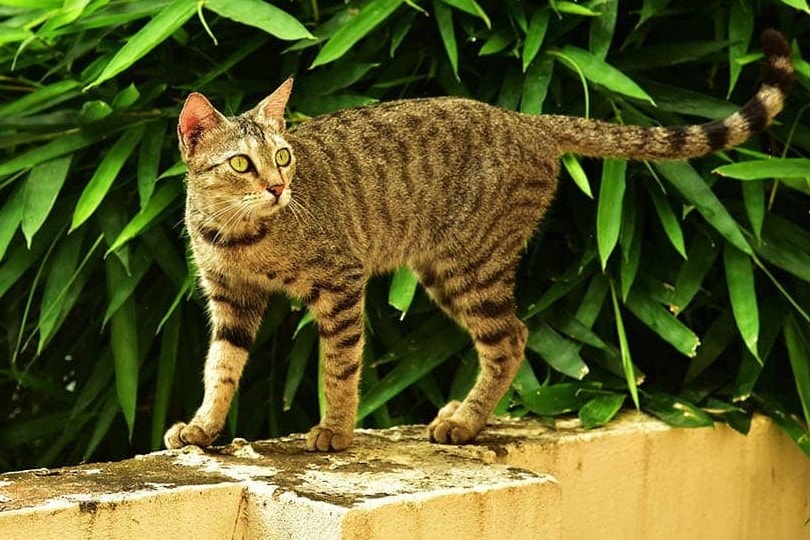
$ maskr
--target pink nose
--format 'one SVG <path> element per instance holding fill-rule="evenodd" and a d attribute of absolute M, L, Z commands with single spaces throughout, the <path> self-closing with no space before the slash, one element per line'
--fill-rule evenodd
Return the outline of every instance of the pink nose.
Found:
<path fill-rule="evenodd" d="M 284 188 L 284 184 L 279 184 L 271 186 L 266 189 L 275 196 L 280 197 L 283 192 Z"/>

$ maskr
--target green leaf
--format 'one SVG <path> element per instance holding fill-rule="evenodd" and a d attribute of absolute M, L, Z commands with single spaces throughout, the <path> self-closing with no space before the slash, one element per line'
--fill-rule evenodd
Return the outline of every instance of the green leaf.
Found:
<path fill-rule="evenodd" d="M 219 15 L 242 24 L 255 27 L 283 40 L 316 39 L 298 20 L 282 10 L 266 2 L 259 0 L 205 0 L 204 6 Z"/>
<path fill-rule="evenodd" d="M 620 260 L 620 281 L 622 298 L 625 302 L 636 278 L 641 258 L 642 232 L 642 225 L 643 213 L 638 210 L 638 200 L 631 199 L 623 207 L 620 237 L 620 244 L 622 248 L 622 256 Z"/>
<path fill-rule="evenodd" d="M 522 63 L 523 71 L 526 72 L 528 68 L 532 63 L 540 49 L 548 27 L 549 17 L 550 12 L 546 7 L 535 10 L 530 21 L 528 30 L 524 41 L 522 53 Z"/>
<path fill-rule="evenodd" d="M 491 28 L 491 22 L 489 18 L 482 8 L 473 0 L 441 0 L 442 2 L 459 10 L 480 18 L 484 22 L 488 29 Z"/>
<path fill-rule="evenodd" d="M 807 0 L 781 0 L 781 2 L 789 6 L 802 11 L 806 13 L 810 14 L 810 8 L 808 5 Z"/>
<path fill-rule="evenodd" d="M 526 344 L 527 348 L 539 354 L 553 369 L 571 377 L 580 380 L 589 373 L 589 369 L 579 354 L 579 346 L 562 336 L 546 324 L 543 323 L 531 330 Z"/>
<path fill-rule="evenodd" d="M 796 388 L 802 405 L 805 421 L 810 425 L 810 329 L 806 323 L 796 319 L 791 313 L 787 318 L 783 331 L 786 346 Z"/>
<path fill-rule="evenodd" d="M 618 0 L 604 0 L 596 5 L 600 14 L 599 16 L 592 19 L 589 26 L 589 46 L 590 52 L 599 59 L 604 60 L 609 52 L 614 33 L 617 16 Z"/>
<path fill-rule="evenodd" d="M 615 68 L 587 51 L 567 44 L 559 54 L 576 64 L 587 79 L 612 91 L 626 96 L 648 102 L 655 105 L 653 99 L 631 79 Z"/>
<path fill-rule="evenodd" d="M 310 66 L 310 69 L 336 60 L 349 51 L 352 46 L 368 34 L 386 19 L 402 4 L 404 0 L 372 0 L 361 8 L 348 22 L 344 23 L 326 43 Z"/>
<path fill-rule="evenodd" d="M 625 396 L 621 394 L 609 394 L 597 396 L 586 403 L 579 410 L 578 415 L 583 428 L 590 429 L 604 425 L 611 421 L 621 408 L 625 400 Z"/>
<path fill-rule="evenodd" d="M 666 310 L 656 303 L 647 295 L 635 289 L 629 293 L 626 305 L 628 309 L 646 325 L 664 340 L 672 345 L 680 352 L 689 358 L 693 358 L 700 343 L 698 336 Z"/>
<path fill-rule="evenodd" d="M 627 161 L 609 158 L 604 160 L 602 177 L 598 202 L 596 222 L 597 243 L 602 269 L 606 268 L 607 262 L 618 240 L 621 225 L 622 205 L 626 184 L 625 174 Z"/>
<path fill-rule="evenodd" d="M 402 313 L 403 319 L 412 302 L 416 292 L 418 281 L 417 277 L 406 267 L 400 267 L 394 274 L 389 291 L 388 303 Z"/>
<path fill-rule="evenodd" d="M 563 165 L 576 184 L 583 193 L 590 198 L 593 199 L 592 193 L 587 176 L 578 159 L 574 154 L 564 154 L 562 157 L 562 161 Z"/>
<path fill-rule="evenodd" d="M 746 161 L 720 166 L 712 171 L 717 174 L 741 180 L 753 180 L 777 178 L 810 178 L 810 159 L 802 158 L 771 158 L 769 159 Z"/>
<path fill-rule="evenodd" d="M 112 147 L 98 165 L 92 177 L 83 190 L 75 209 L 71 227 L 71 231 L 83 224 L 95 211 L 101 203 L 124 165 L 138 143 L 144 131 L 143 125 L 128 129 Z"/>
<path fill-rule="evenodd" d="M 600 13 L 580 4 L 571 1 L 561 0 L 554 0 L 556 1 L 550 2 L 553 8 L 559 13 L 563 13 L 580 16 L 597 17 L 601 14 Z"/>
<path fill-rule="evenodd" d="M 753 269 L 750 258 L 732 246 L 727 244 L 724 249 L 724 264 L 729 296 L 735 320 L 746 347 L 757 360 L 761 361 L 758 350 L 759 326 L 759 312 L 756 297 Z"/>
<path fill-rule="evenodd" d="M 715 243 L 711 237 L 703 234 L 699 234 L 694 237 L 686 262 L 679 269 L 671 304 L 669 308 L 672 313 L 677 315 L 685 310 L 699 290 L 704 279 L 720 252 L 720 246 Z"/>
<path fill-rule="evenodd" d="M 50 107 L 60 102 L 74 97 L 80 93 L 77 89 L 81 85 L 77 82 L 69 79 L 65 79 L 46 86 L 43 86 L 28 94 L 14 101 L 0 106 L 0 117 L 5 117 L 20 114 L 24 114 L 28 115 L 33 114 L 44 108 Z"/>
<path fill-rule="evenodd" d="M 135 303 L 135 299 L 130 295 L 111 318 L 110 327 L 110 344 L 113 355 L 115 372 L 116 390 L 119 405 L 127 425 L 130 439 L 132 438 L 136 413 L 138 378 L 138 338 L 137 333 L 138 327 Z M 122 265 L 116 258 L 108 258 L 106 262 L 108 295 L 112 296 L 115 292 L 116 285 L 125 278 L 126 274 Z"/>
<path fill-rule="evenodd" d="M 102 405 L 97 412 L 97 420 L 92 433 L 89 438 L 87 445 L 82 457 L 82 461 L 88 461 L 107 434 L 112 424 L 120 409 L 119 404 L 116 399 L 116 393 L 111 390 L 107 394 L 107 396 Z"/>
<path fill-rule="evenodd" d="M 162 148 L 167 125 L 163 122 L 156 122 L 148 125 L 146 129 L 140 144 L 139 150 L 137 170 L 137 183 L 141 209 L 143 210 L 149 201 L 153 193 L 158 176 Z"/>
<path fill-rule="evenodd" d="M 479 56 L 485 56 L 494 54 L 502 51 L 508 47 L 514 40 L 514 34 L 510 29 L 502 28 L 492 33 L 484 43 L 479 51 Z"/>
<path fill-rule="evenodd" d="M 434 0 L 434 13 L 441 38 L 456 80 L 460 80 L 458 73 L 458 52 L 452 15 L 451 10 L 439 0 Z"/>
<path fill-rule="evenodd" d="M 714 422 L 711 417 L 698 407 L 693 404 L 686 401 L 663 393 L 656 392 L 651 394 L 648 398 L 644 400 L 644 410 L 659 418 L 668 424 L 677 427 L 704 427 L 713 426 Z"/>
<path fill-rule="evenodd" d="M 468 336 L 454 325 L 439 322 L 442 318 L 431 318 L 425 320 L 420 326 L 376 362 L 379 363 L 397 362 L 395 367 L 363 394 L 358 412 L 358 422 L 392 399 L 410 385 L 462 350 L 469 342 Z"/>
<path fill-rule="evenodd" d="M 61 136 L 46 144 L 19 154 L 5 163 L 0 164 L 0 176 L 4 176 L 28 169 L 38 164 L 76 151 L 92 144 L 96 141 L 96 136 L 82 132 L 78 132 Z"/>
<path fill-rule="evenodd" d="M 579 383 L 561 383 L 542 387 L 534 391 L 521 395 L 521 401 L 533 413 L 543 416 L 553 416 L 578 410 L 589 401 L 592 395 L 584 390 L 588 388 Z"/>
<path fill-rule="evenodd" d="M 102 321 L 102 328 L 114 316 L 121 307 L 132 295 L 135 289 L 140 281 L 151 266 L 153 260 L 148 251 L 144 246 L 139 246 L 131 260 L 129 271 L 122 276 L 116 277 L 116 282 L 108 287 L 109 292 L 107 306 Z"/>
<path fill-rule="evenodd" d="M 163 434 L 166 428 L 167 413 L 173 390 L 175 370 L 181 326 L 182 315 L 181 311 L 176 311 L 167 321 L 161 337 L 161 343 L 158 355 L 157 373 L 155 379 L 155 390 L 154 399 L 151 410 L 152 414 L 151 439 L 151 450 L 159 450 L 163 445 Z"/>
<path fill-rule="evenodd" d="M 178 198 L 182 191 L 182 186 L 178 183 L 168 183 L 161 186 L 142 211 L 135 215 L 119 234 L 108 250 L 105 256 L 119 249 L 125 244 L 140 234 L 145 229 L 155 221 L 168 206 Z"/>
<path fill-rule="evenodd" d="M 552 57 L 547 57 L 532 63 L 525 75 L 521 100 L 520 111 L 526 114 L 541 114 L 543 105 L 545 101 L 552 76 L 554 61 Z"/>
<path fill-rule="evenodd" d="M 727 349 L 737 335 L 734 319 L 729 310 L 725 310 L 718 318 L 713 321 L 704 335 L 696 355 L 690 363 L 687 373 L 684 380 L 688 383 L 695 379 L 717 360 L 722 353 Z"/>
<path fill-rule="evenodd" d="M 283 410 L 288 411 L 291 409 L 296 393 L 303 378 L 307 364 L 316 346 L 317 331 L 314 325 L 307 325 L 297 331 L 288 359 L 288 366 L 283 395 Z"/>
<path fill-rule="evenodd" d="M 137 32 L 126 40 L 124 44 L 107 64 L 95 80 L 84 88 L 85 91 L 111 79 L 128 68 L 159 45 L 187 22 L 196 13 L 197 3 L 193 0 L 174 0 L 160 11 L 143 27 Z"/>
<path fill-rule="evenodd" d="M 52 261 L 46 280 L 39 310 L 39 342 L 37 353 L 41 352 L 52 336 L 59 328 L 70 310 L 78 299 L 86 279 L 70 280 L 76 271 L 78 266 L 80 251 L 85 231 L 78 231 L 74 234 L 69 235 L 60 242 Z"/>
<path fill-rule="evenodd" d="M 723 237 L 736 247 L 749 255 L 753 255 L 753 251 L 743 235 L 739 226 L 711 189 L 690 164 L 685 162 L 672 161 L 655 163 L 655 167 L 700 213 Z"/>
<path fill-rule="evenodd" d="M 752 38 L 755 14 L 752 6 L 748 5 L 742 0 L 736 0 L 732 2 L 729 14 L 728 32 L 729 44 L 728 58 L 729 70 L 729 88 L 727 96 L 731 95 L 743 66 L 736 61 L 747 53 L 748 44 Z"/>
<path fill-rule="evenodd" d="M 670 206 L 668 201 L 659 184 L 650 182 L 644 182 L 645 186 L 655 207 L 656 213 L 669 241 L 679 254 L 685 259 L 687 258 L 683 233 L 680 222 Z"/>
<path fill-rule="evenodd" d="M 71 161 L 71 155 L 42 163 L 33 168 L 26 179 L 23 188 L 23 212 L 21 222 L 21 227 L 29 247 L 35 235 L 47 218 L 67 177 Z"/>
<path fill-rule="evenodd" d="M 24 209 L 24 190 L 22 185 L 15 189 L 8 197 L 5 204 L 0 209 L 0 260 L 1 262 L 8 247 L 22 220 Z"/>

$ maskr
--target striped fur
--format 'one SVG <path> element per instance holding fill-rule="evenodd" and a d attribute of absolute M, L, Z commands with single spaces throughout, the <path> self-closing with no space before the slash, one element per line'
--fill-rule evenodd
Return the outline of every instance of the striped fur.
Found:
<path fill-rule="evenodd" d="M 528 331 L 515 315 L 514 278 L 521 251 L 548 207 L 556 190 L 559 155 L 564 152 L 642 159 L 675 159 L 695 156 L 740 143 L 754 131 L 764 129 L 781 108 L 792 78 L 788 46 L 777 32 L 763 34 L 768 68 L 761 91 L 738 112 L 723 121 L 676 128 L 642 128 L 560 116 L 529 117 L 470 100 L 447 98 L 408 100 L 343 111 L 310 120 L 285 133 L 282 113 L 291 89 L 290 80 L 254 109 L 238 117 L 224 118 L 198 93 L 189 97 L 178 125 L 181 155 L 189 167 L 186 224 L 212 319 L 212 341 L 205 367 L 203 403 L 190 423 L 178 423 L 165 434 L 166 446 L 209 445 L 220 432 L 271 292 L 280 289 L 303 300 L 318 320 L 327 408 L 323 419 L 308 435 L 308 448 L 321 451 L 346 449 L 353 437 L 364 336 L 364 289 L 369 276 L 405 265 L 413 269 L 434 301 L 471 334 L 482 367 L 478 380 L 464 402 L 447 404 L 428 428 L 431 439 L 445 444 L 472 441 L 511 382 L 523 356 Z M 250 169 L 240 173 L 229 163 L 237 153 L 249 158 Z M 280 149 L 290 150 L 292 158 L 280 166 L 276 156 Z"/>

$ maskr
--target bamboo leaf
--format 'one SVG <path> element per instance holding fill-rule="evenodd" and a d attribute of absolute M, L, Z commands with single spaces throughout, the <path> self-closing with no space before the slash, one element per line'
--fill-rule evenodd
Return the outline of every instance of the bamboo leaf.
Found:
<path fill-rule="evenodd" d="M 138 325 L 134 298 L 129 296 L 111 318 L 110 325 L 110 344 L 113 355 L 115 372 L 116 390 L 119 406 L 128 427 L 130 440 L 132 438 L 136 413 L 138 378 L 138 338 L 137 333 Z M 112 297 L 115 293 L 115 289 L 118 283 L 125 278 L 126 274 L 120 262 L 114 258 L 108 258 L 106 262 L 108 296 Z"/>
<path fill-rule="evenodd" d="M 356 43 L 368 34 L 386 19 L 402 4 L 404 0 L 372 0 L 361 8 L 354 17 L 341 26 L 327 42 L 310 65 L 310 69 L 336 60 L 344 55 Z"/>
<path fill-rule="evenodd" d="M 5 203 L 0 210 L 0 261 L 2 261 L 8 247 L 21 222 L 24 209 L 24 190 L 22 185 L 12 191 Z"/>
<path fill-rule="evenodd" d="M 587 388 L 580 383 L 561 383 L 542 387 L 534 391 L 521 395 L 521 402 L 533 413 L 543 416 L 553 416 L 578 410 L 590 400 L 593 395 L 582 390 Z"/>
<path fill-rule="evenodd" d="M 590 52 L 599 59 L 604 60 L 608 54 L 613 37 L 617 16 L 618 0 L 604 0 L 595 6 L 599 8 L 600 16 L 592 18 L 589 27 L 589 46 Z"/>
<path fill-rule="evenodd" d="M 798 320 L 790 313 L 785 323 L 783 333 L 796 387 L 802 406 L 805 422 L 810 424 L 810 338 L 810 330 L 804 322 Z"/>
<path fill-rule="evenodd" d="M 139 148 L 137 171 L 137 183 L 141 209 L 144 209 L 152 196 L 158 177 L 162 147 L 166 130 L 166 124 L 163 122 L 156 122 L 148 125 L 142 138 Z"/>
<path fill-rule="evenodd" d="M 540 49 L 548 27 L 549 17 L 549 11 L 546 7 L 535 10 L 530 21 L 527 33 L 523 44 L 522 55 L 522 64 L 523 70 L 525 73 L 530 65 L 531 65 Z"/>
<path fill-rule="evenodd" d="M 298 330 L 290 353 L 288 359 L 288 367 L 283 394 L 283 410 L 288 411 L 291 409 L 295 396 L 303 378 L 306 367 L 311 357 L 316 344 L 317 331 L 314 325 L 307 325 Z"/>
<path fill-rule="evenodd" d="M 627 162 L 623 160 L 613 159 L 605 159 L 604 163 L 598 203 L 596 222 L 597 243 L 602 269 L 606 268 L 607 262 L 618 240 L 621 225 L 622 205 L 626 184 L 625 175 Z"/>
<path fill-rule="evenodd" d="M 119 249 L 125 244 L 138 235 L 146 228 L 153 223 L 160 214 L 173 202 L 177 199 L 182 190 L 182 186 L 177 183 L 168 183 L 162 185 L 155 194 L 149 201 L 144 209 L 134 216 L 131 220 L 118 235 L 108 250 L 105 256 Z"/>
<path fill-rule="evenodd" d="M 458 69 L 458 52 L 452 15 L 451 11 L 448 7 L 438 0 L 434 0 L 434 13 L 442 41 L 456 80 L 459 80 Z"/>
<path fill-rule="evenodd" d="M 60 136 L 54 140 L 39 147 L 18 154 L 13 158 L 0 165 L 0 176 L 4 176 L 28 169 L 41 163 L 76 151 L 92 144 L 96 141 L 96 136 L 81 132 L 76 132 Z"/>
<path fill-rule="evenodd" d="M 648 102 L 655 105 L 653 99 L 631 79 L 615 68 L 587 51 L 567 44 L 560 53 L 575 63 L 587 79 L 612 91 L 626 96 Z"/>
<path fill-rule="evenodd" d="M 626 396 L 619 394 L 608 394 L 598 396 L 585 403 L 579 410 L 578 415 L 583 428 L 590 429 L 604 425 L 611 421 L 622 407 Z"/>
<path fill-rule="evenodd" d="M 556 0 L 550 4 L 552 4 L 553 9 L 559 13 L 563 13 L 580 16 L 597 17 L 601 14 L 600 13 L 585 6 L 571 1 L 563 0 Z"/>
<path fill-rule="evenodd" d="M 776 178 L 810 178 L 810 159 L 802 158 L 771 158 L 769 159 L 745 161 L 725 165 L 715 168 L 712 172 L 724 176 L 741 180 L 756 180 Z"/>
<path fill-rule="evenodd" d="M 680 222 L 671 208 L 667 199 L 657 183 L 645 182 L 645 185 L 655 208 L 659 220 L 671 244 L 681 256 L 685 259 L 687 258 L 683 233 Z"/>
<path fill-rule="evenodd" d="M 759 328 L 759 312 L 756 297 L 753 269 L 750 258 L 732 246 L 727 244 L 724 249 L 724 264 L 729 296 L 735 320 L 746 347 L 758 361 L 762 362 L 758 350 Z"/>
<path fill-rule="evenodd" d="M 698 407 L 693 404 L 686 401 L 663 393 L 656 392 L 651 394 L 644 400 L 643 405 L 644 410 L 659 418 L 668 424 L 677 427 L 704 427 L 713 426 L 714 422 L 711 417 Z"/>
<path fill-rule="evenodd" d="M 418 281 L 417 277 L 406 267 L 400 267 L 394 274 L 389 290 L 388 303 L 402 313 L 402 319 L 408 310 L 415 295 L 417 287 Z"/>
<path fill-rule="evenodd" d="M 544 323 L 531 330 L 526 344 L 527 348 L 537 353 L 554 369 L 573 378 L 580 380 L 589 373 L 589 369 L 579 354 L 579 346 L 563 337 L 545 323 Z"/>
<path fill-rule="evenodd" d="M 729 42 L 728 60 L 729 68 L 729 88 L 727 96 L 730 96 L 736 84 L 738 78 L 743 66 L 736 61 L 747 53 L 747 49 L 753 33 L 753 26 L 755 17 L 753 11 L 750 6 L 747 6 L 743 0 L 735 0 L 731 5 L 729 12 L 728 34 Z"/>
<path fill-rule="evenodd" d="M 562 157 L 562 162 L 566 170 L 572 178 L 579 189 L 587 196 L 593 200 L 593 197 L 587 176 L 578 159 L 574 154 L 564 154 Z"/>
<path fill-rule="evenodd" d="M 158 358 L 157 374 L 155 378 L 155 393 L 152 408 L 151 445 L 153 451 L 161 448 L 163 444 L 163 434 L 166 427 L 167 413 L 174 384 L 174 380 L 176 361 L 181 327 L 182 313 L 178 310 L 168 319 L 161 337 L 161 343 Z"/>
<path fill-rule="evenodd" d="M 669 311 L 676 315 L 682 313 L 689 305 L 699 290 L 706 275 L 712 267 L 720 251 L 720 247 L 708 235 L 699 235 L 694 238 L 686 261 L 679 270 Z"/>
<path fill-rule="evenodd" d="M 71 156 L 66 156 L 42 163 L 32 168 L 23 186 L 23 212 L 21 222 L 21 227 L 29 248 L 35 235 L 47 218 L 67 177 L 71 161 Z"/>
<path fill-rule="evenodd" d="M 743 235 L 740 228 L 717 197 L 690 164 L 683 162 L 657 162 L 655 166 L 672 185 L 686 198 L 715 229 L 733 245 L 745 253 L 753 256 L 753 251 Z"/>
<path fill-rule="evenodd" d="M 687 357 L 693 358 L 700 343 L 698 336 L 666 310 L 649 298 L 646 294 L 634 290 L 629 293 L 626 305 L 629 310 L 653 331 Z"/>
<path fill-rule="evenodd" d="M 504 28 L 491 34 L 484 43 L 479 51 L 479 56 L 485 56 L 494 54 L 502 51 L 508 47 L 514 40 L 514 35 L 512 31 Z"/>
<path fill-rule="evenodd" d="M 121 170 L 125 162 L 129 158 L 144 132 L 143 126 L 131 128 L 120 137 L 101 161 L 90 180 L 86 185 L 75 208 L 71 228 L 71 232 L 84 223 L 95 211 L 101 203 Z"/>
<path fill-rule="evenodd" d="M 121 73 L 150 52 L 187 22 L 195 14 L 197 6 L 195 0 L 174 0 L 160 11 L 144 26 L 127 40 L 124 45 L 113 57 L 93 82 L 84 87 L 85 91 L 97 86 Z"/>
<path fill-rule="evenodd" d="M 442 2 L 459 10 L 480 18 L 485 24 L 487 28 L 491 28 L 491 22 L 488 16 L 475 0 L 441 0 Z"/>
<path fill-rule="evenodd" d="M 283 40 L 316 39 L 299 21 L 284 11 L 268 3 L 258 0 L 205 0 L 204 6 L 219 15 L 242 24 L 255 27 Z"/>

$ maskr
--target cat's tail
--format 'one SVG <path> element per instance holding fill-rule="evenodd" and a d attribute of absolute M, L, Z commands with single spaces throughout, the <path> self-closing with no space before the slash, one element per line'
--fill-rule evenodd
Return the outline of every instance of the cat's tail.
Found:
<path fill-rule="evenodd" d="M 753 134 L 764 130 L 782 109 L 786 96 L 793 82 L 794 75 L 790 47 L 782 35 L 776 30 L 768 29 L 760 36 L 765 55 L 766 67 L 761 88 L 740 110 L 724 119 L 707 122 L 702 124 L 673 127 L 646 127 L 630 125 L 622 125 L 587 119 L 550 115 L 536 117 L 545 133 L 555 136 L 561 153 L 574 153 L 587 156 L 613 157 L 638 160 L 661 160 L 684 159 L 703 155 L 740 144 Z"/>

